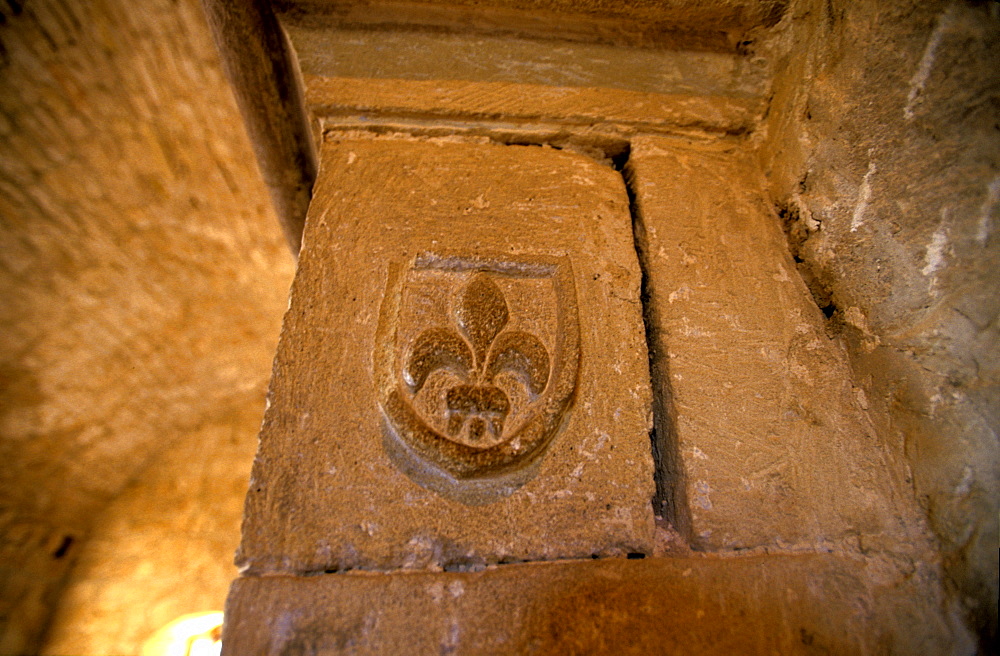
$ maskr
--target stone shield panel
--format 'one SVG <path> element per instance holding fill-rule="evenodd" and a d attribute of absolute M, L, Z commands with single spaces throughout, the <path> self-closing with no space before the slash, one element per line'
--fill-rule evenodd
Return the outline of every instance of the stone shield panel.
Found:
<path fill-rule="evenodd" d="M 473 503 L 507 495 L 533 476 L 534 466 L 563 424 L 574 398 L 579 360 L 579 326 L 571 263 L 568 257 L 469 257 L 424 253 L 406 266 L 393 267 L 381 310 L 374 357 L 378 400 L 384 419 L 384 445 L 392 461 L 419 484 L 446 495 Z"/>

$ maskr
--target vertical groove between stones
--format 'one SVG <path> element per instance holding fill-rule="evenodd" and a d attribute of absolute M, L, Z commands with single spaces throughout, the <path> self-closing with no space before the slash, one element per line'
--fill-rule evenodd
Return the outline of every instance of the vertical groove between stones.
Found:
<path fill-rule="evenodd" d="M 648 262 L 649 250 L 641 200 L 637 191 L 636 174 L 626 155 L 619 162 L 630 204 L 635 248 L 642 276 L 640 296 L 647 344 L 652 392 L 653 427 L 650 434 L 656 492 L 652 501 L 655 515 L 666 520 L 686 538 L 690 538 L 690 512 L 683 481 L 685 474 L 681 459 L 675 427 L 675 413 L 669 373 L 669 355 L 663 335 L 657 331 L 657 309 L 653 301 L 653 281 L 650 276 Z"/>

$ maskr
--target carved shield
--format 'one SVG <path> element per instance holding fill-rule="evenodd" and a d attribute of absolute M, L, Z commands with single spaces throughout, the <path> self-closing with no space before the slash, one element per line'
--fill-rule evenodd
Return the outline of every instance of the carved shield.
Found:
<path fill-rule="evenodd" d="M 514 480 L 514 474 L 531 470 L 561 427 L 573 401 L 579 361 L 578 313 L 571 267 L 567 257 L 469 257 L 422 254 L 407 267 L 392 267 L 379 319 L 374 360 L 378 398 L 384 420 L 387 450 L 394 462 L 419 483 L 440 491 L 440 481 L 474 481 L 498 477 Z M 524 483 L 523 478 L 505 493 Z"/>

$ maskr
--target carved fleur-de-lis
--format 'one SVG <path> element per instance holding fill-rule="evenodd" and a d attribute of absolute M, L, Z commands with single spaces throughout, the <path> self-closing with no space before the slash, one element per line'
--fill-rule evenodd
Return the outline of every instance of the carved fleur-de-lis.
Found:
<path fill-rule="evenodd" d="M 442 369 L 451 371 L 464 382 L 447 390 L 446 401 L 449 413 L 448 432 L 455 436 L 468 424 L 469 438 L 476 442 L 488 433 L 495 437 L 499 435 L 510 407 L 507 395 L 495 385 L 495 379 L 502 372 L 512 373 L 526 389 L 529 399 L 533 400 L 544 391 L 549 379 L 549 355 L 541 341 L 530 333 L 513 329 L 505 330 L 510 319 L 508 307 L 502 291 L 485 273 L 475 273 L 460 295 L 454 313 L 458 329 L 438 327 L 425 330 L 414 340 L 402 376 L 414 395 L 420 391 L 431 374 Z"/>

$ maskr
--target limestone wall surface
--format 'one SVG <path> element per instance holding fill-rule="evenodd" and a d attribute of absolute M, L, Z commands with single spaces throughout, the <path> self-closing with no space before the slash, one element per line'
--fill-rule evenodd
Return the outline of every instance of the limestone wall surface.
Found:
<path fill-rule="evenodd" d="M 998 359 L 1000 295 L 1000 241 L 996 233 L 1000 207 L 1000 126 L 997 121 L 1000 98 L 1000 12 L 996 3 L 932 2 L 803 2 L 792 5 L 771 55 L 777 65 L 771 111 L 763 130 L 762 160 L 778 210 L 784 214 L 793 252 L 817 299 L 851 347 L 855 375 L 889 444 L 906 455 L 912 468 L 913 486 L 940 540 L 947 572 L 975 626 L 986 636 L 996 636 L 998 509 L 1000 370 Z"/>
<path fill-rule="evenodd" d="M 254 392 L 237 408 L 177 439 L 173 447 L 156 456 L 144 472 L 97 517 L 88 541 L 60 599 L 42 654 L 139 654 L 148 638 L 157 630 L 184 614 L 221 610 L 230 583 L 237 573 L 231 559 L 238 540 L 245 492 L 264 400 Z"/>
<path fill-rule="evenodd" d="M 54 2 L 6 3 L 0 10 L 0 295 L 0 530 L 0 654 L 33 652 L 67 568 L 81 549 L 95 513 L 118 494 L 151 457 L 180 436 L 265 387 L 294 263 L 275 220 L 197 2 Z"/>

